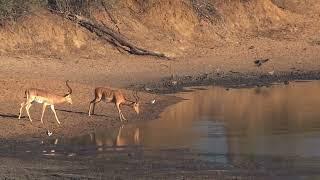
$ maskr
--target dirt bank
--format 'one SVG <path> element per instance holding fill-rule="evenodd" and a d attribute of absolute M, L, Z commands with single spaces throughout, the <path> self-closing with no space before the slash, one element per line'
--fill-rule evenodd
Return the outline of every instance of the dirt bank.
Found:
<path fill-rule="evenodd" d="M 87 5 L 79 3 L 77 11 L 85 11 L 81 14 L 101 25 L 106 26 L 123 36 L 127 40 L 141 47 L 164 53 L 171 57 L 195 57 L 202 55 L 203 51 L 211 51 L 222 46 L 234 46 L 249 38 L 258 37 L 282 40 L 301 40 L 316 43 L 319 24 L 319 18 L 318 14 L 319 2 L 312 0 L 305 1 L 301 4 L 297 1 L 273 0 L 257 1 L 259 0 L 239 1 L 202 0 L 172 1 L 167 0 L 161 1 L 143 1 L 124 0 L 115 2 L 97 3 L 93 1 Z M 90 58 L 99 57 L 110 58 L 125 57 L 126 55 L 87 29 L 61 16 L 57 13 L 48 11 L 48 6 L 35 8 L 28 13 L 22 15 L 14 21 L 1 21 L 0 34 L 0 53 L 4 55 L 20 54 L 35 55 L 46 57 L 66 57 L 73 55 Z M 68 7 L 71 9 L 76 7 Z"/>

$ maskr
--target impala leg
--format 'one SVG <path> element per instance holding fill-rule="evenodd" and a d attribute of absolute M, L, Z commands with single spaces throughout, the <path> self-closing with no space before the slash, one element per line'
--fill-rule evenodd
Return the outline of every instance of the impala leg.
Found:
<path fill-rule="evenodd" d="M 31 123 L 32 121 L 29 110 L 32 105 L 32 103 L 28 102 L 26 106 L 26 110 L 30 121 Z"/>
<path fill-rule="evenodd" d="M 119 105 L 117 102 L 116 107 L 118 111 L 121 122 L 124 120 L 126 120 L 126 119 L 122 113 L 121 109 L 120 108 L 120 103 Z"/>
<path fill-rule="evenodd" d="M 120 120 L 122 123 L 122 116 L 120 108 L 120 104 L 116 104 L 116 108 L 117 108 Z"/>
<path fill-rule="evenodd" d="M 41 118 L 41 122 L 43 125 L 43 119 L 44 113 L 46 109 L 47 104 L 44 103 L 43 105 Z"/>
<path fill-rule="evenodd" d="M 94 110 L 95 111 L 96 102 L 94 103 L 93 104 L 93 108 L 92 106 L 93 110 L 92 108 L 92 114 L 95 114 Z"/>
<path fill-rule="evenodd" d="M 20 111 L 18 119 L 20 119 L 23 111 L 23 109 L 26 105 L 26 102 L 22 102 L 21 104 Z"/>
<path fill-rule="evenodd" d="M 54 106 L 55 105 L 50 105 L 51 109 L 53 112 L 55 116 L 56 120 L 58 123 L 59 124 L 61 124 L 59 120 L 58 119 Z"/>
<path fill-rule="evenodd" d="M 123 115 L 122 111 L 120 110 L 120 113 L 123 120 L 127 121 L 127 119 L 124 117 L 124 115 Z M 120 105 L 119 105 L 120 106 Z M 119 108 L 120 109 L 120 108 Z"/>
<path fill-rule="evenodd" d="M 88 113 L 90 117 L 91 115 L 91 111 L 93 115 L 94 113 L 96 103 L 99 103 L 101 100 L 101 98 L 98 98 L 93 100 L 90 102 L 89 108 L 89 112 Z M 91 110 L 92 108 L 92 112 Z"/>
<path fill-rule="evenodd" d="M 127 120 L 124 116 L 121 110 L 121 115 L 123 120 L 127 121 Z"/>
<path fill-rule="evenodd" d="M 90 102 L 88 113 L 89 116 L 91 116 L 91 110 L 93 103 L 94 102 Z"/>

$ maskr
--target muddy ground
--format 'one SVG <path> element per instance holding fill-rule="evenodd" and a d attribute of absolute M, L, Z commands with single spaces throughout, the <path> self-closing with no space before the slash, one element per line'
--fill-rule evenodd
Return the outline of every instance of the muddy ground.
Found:
<path fill-rule="evenodd" d="M 0 118 L 1 122 L 0 133 L 2 144 L 0 156 L 2 164 L 0 168 L 1 178 L 18 179 L 107 179 L 149 179 L 153 178 L 164 179 L 260 179 L 278 178 L 282 177 L 290 179 L 295 172 L 297 176 L 302 176 L 307 174 L 318 175 L 317 169 L 303 169 L 285 168 L 276 164 L 279 170 L 274 173 L 272 169 L 258 169 L 249 172 L 246 166 L 234 166 L 226 167 L 218 163 L 197 160 L 199 155 L 184 149 L 166 150 L 161 151 L 147 150 L 140 147 L 128 147 L 119 152 L 113 149 L 99 153 L 95 152 L 81 152 L 76 156 L 68 156 L 68 153 L 53 157 L 43 155 L 40 150 L 53 146 L 39 143 L 57 138 L 66 138 L 90 133 L 99 127 L 119 127 L 120 122 L 114 105 L 98 104 L 96 110 L 97 116 L 87 117 L 88 106 L 93 97 L 93 89 L 97 86 L 109 86 L 122 89 L 131 99 L 131 89 L 139 89 L 142 103 L 141 113 L 138 117 L 131 108 L 124 107 L 124 114 L 130 122 L 156 120 L 165 108 L 181 100 L 173 95 L 165 94 L 181 90 L 183 86 L 198 85 L 221 85 L 227 88 L 268 85 L 273 82 L 280 82 L 287 83 L 291 80 L 302 79 L 320 79 L 320 46 L 303 41 L 277 41 L 269 39 L 259 38 L 243 42 L 239 45 L 219 47 L 212 49 L 204 49 L 206 55 L 192 58 L 177 58 L 169 60 L 158 59 L 147 57 L 125 56 L 119 56 L 113 59 L 103 58 L 65 57 L 61 58 L 13 55 L 15 56 L 0 56 Z M 30 123 L 25 113 L 21 120 L 17 119 L 20 104 L 24 99 L 24 89 L 32 87 L 36 87 L 49 90 L 62 95 L 66 92 L 65 80 L 71 80 L 73 105 L 63 104 L 55 106 L 61 122 L 60 126 L 55 122 L 53 114 L 48 107 L 44 118 L 45 124 L 40 124 L 40 117 L 41 105 L 35 105 L 30 109 L 34 122 Z M 271 59 L 259 67 L 255 65 L 254 60 L 267 58 Z M 54 133 L 50 138 L 46 134 L 47 127 Z M 58 146 L 61 152 L 71 147 L 65 146 Z M 256 166 L 254 162 L 246 162 L 247 166 Z M 157 100 L 155 104 L 150 103 L 153 98 Z M 31 148 L 34 153 L 27 153 Z M 287 162 L 281 158 L 281 162 Z"/>

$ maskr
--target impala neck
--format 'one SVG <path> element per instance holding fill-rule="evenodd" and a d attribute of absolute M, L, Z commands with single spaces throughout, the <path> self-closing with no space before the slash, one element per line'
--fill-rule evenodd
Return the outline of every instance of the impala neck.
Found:
<path fill-rule="evenodd" d="M 66 102 L 66 96 L 64 96 L 60 98 L 55 100 L 55 104 L 58 104 Z"/>
<path fill-rule="evenodd" d="M 55 99 L 54 103 L 56 104 L 60 104 L 66 102 L 67 102 L 67 98 L 68 94 L 67 94 L 63 96 L 58 97 L 60 98 Z"/>

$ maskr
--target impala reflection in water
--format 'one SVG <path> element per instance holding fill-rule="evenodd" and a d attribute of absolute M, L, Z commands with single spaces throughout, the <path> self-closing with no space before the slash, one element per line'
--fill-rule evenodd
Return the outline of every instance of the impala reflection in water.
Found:
<path fill-rule="evenodd" d="M 99 150 L 103 150 L 103 146 L 110 147 L 116 147 L 120 149 L 121 146 L 134 145 L 140 145 L 140 129 L 137 127 L 133 128 L 135 127 L 130 126 L 130 128 L 127 128 L 127 127 L 123 125 L 117 128 L 110 128 L 98 130 L 93 133 L 91 133 L 87 135 L 82 136 L 73 138 L 69 140 L 69 144 L 75 144 L 84 146 L 89 145 L 94 145 L 99 147 L 98 151 Z"/>
<path fill-rule="evenodd" d="M 297 82 L 286 85 L 275 85 L 268 88 L 266 87 L 243 89 L 231 89 L 228 91 L 220 87 L 210 87 L 206 90 L 196 90 L 192 92 L 182 93 L 176 95 L 186 99 L 179 103 L 166 109 L 161 115 L 160 119 L 147 122 L 141 122 L 125 125 L 118 129 L 102 129 L 93 134 L 87 136 L 74 138 L 71 143 L 82 144 L 88 144 L 100 146 L 115 146 L 140 145 L 145 148 L 158 149 L 165 148 L 187 148 L 197 152 L 204 153 L 236 155 L 271 156 L 291 156 L 314 157 L 320 156 L 320 83 L 316 81 L 311 82 Z"/>

